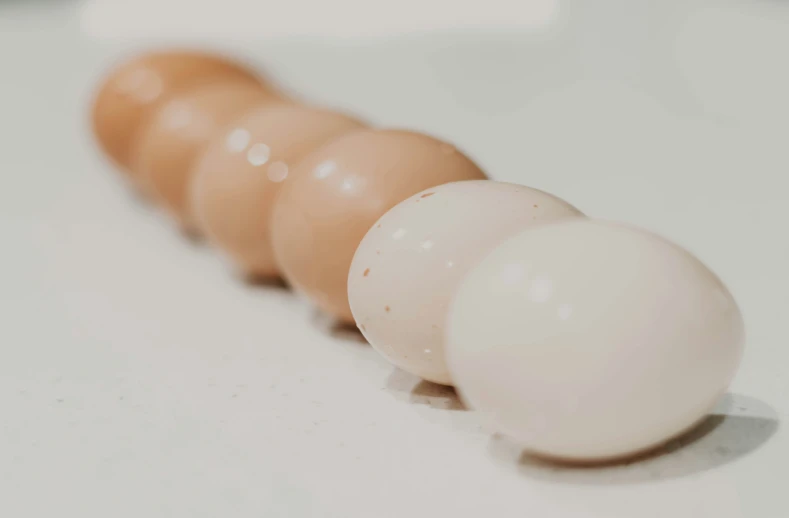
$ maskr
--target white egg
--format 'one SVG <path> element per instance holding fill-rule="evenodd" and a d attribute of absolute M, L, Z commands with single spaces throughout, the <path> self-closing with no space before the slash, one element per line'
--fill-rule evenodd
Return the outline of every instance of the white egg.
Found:
<path fill-rule="evenodd" d="M 452 301 L 448 319 L 447 362 L 464 402 L 488 415 L 498 430 L 518 441 L 525 449 L 539 455 L 569 460 L 594 461 L 629 455 L 654 447 L 680 434 L 703 418 L 723 393 L 739 365 L 745 340 L 741 313 L 726 287 L 707 267 L 685 250 L 646 231 L 611 223 L 580 219 L 538 227 L 522 232 L 499 245 L 466 276 Z"/>
<path fill-rule="evenodd" d="M 452 384 L 444 358 L 444 331 L 448 305 L 458 284 L 468 270 L 499 242 L 523 229 L 539 223 L 580 216 L 580 212 L 569 204 L 547 193 L 519 185 L 484 180 L 449 183 L 420 192 L 395 206 L 375 223 L 358 246 L 349 272 L 348 289 L 350 307 L 359 327 L 372 346 L 398 367 L 432 382 Z"/>

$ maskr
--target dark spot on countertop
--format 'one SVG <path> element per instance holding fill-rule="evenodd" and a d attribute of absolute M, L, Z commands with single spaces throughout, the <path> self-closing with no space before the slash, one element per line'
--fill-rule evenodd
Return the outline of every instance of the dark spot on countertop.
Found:
<path fill-rule="evenodd" d="M 420 198 L 426 198 L 434 195 L 436 193 L 434 192 L 431 192 L 423 194 Z"/>
<path fill-rule="evenodd" d="M 368 276 L 370 272 L 370 268 L 368 268 L 363 272 L 363 276 L 366 277 Z"/>
<path fill-rule="evenodd" d="M 385 306 L 385 310 L 386 312 L 390 312 L 391 310 L 390 306 L 386 305 L 388 306 Z"/>

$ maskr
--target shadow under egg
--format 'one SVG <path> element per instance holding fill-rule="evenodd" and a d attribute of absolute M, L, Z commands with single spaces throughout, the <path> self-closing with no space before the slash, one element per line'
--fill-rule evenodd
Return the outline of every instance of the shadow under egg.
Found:
<path fill-rule="evenodd" d="M 282 277 L 277 276 L 250 274 L 241 274 L 240 276 L 243 283 L 249 288 L 262 289 L 267 289 L 281 291 L 290 291 L 290 287 Z"/>
<path fill-rule="evenodd" d="M 206 242 L 205 238 L 197 229 L 181 226 L 179 226 L 178 230 L 179 234 L 183 237 L 185 242 L 189 245 L 196 247 L 202 247 Z"/>
<path fill-rule="evenodd" d="M 342 340 L 355 342 L 359 344 L 369 345 L 366 339 L 359 328 L 355 324 L 351 324 L 342 322 L 335 322 L 328 331 L 331 337 Z"/>
<path fill-rule="evenodd" d="M 398 399 L 417 405 L 423 405 L 442 410 L 464 411 L 468 410 L 459 397 L 454 387 L 432 383 L 400 369 L 396 367 L 387 379 L 386 388 Z"/>
<path fill-rule="evenodd" d="M 311 325 L 322 333 L 332 338 L 361 345 L 370 345 L 357 325 L 339 320 L 324 312 L 319 309 L 315 308 L 311 311 L 310 321 Z"/>
<path fill-rule="evenodd" d="M 555 482 L 595 485 L 630 484 L 677 478 L 698 474 L 732 462 L 744 457 L 766 444 L 779 428 L 780 424 L 777 413 L 763 401 L 743 395 L 727 394 L 721 406 L 726 407 L 725 413 L 714 413 L 709 415 L 685 433 L 657 447 L 629 457 L 601 462 L 572 462 L 546 458 L 527 452 L 503 435 L 496 434 L 490 439 L 488 449 L 494 459 L 514 466 L 520 474 L 532 478 Z"/>

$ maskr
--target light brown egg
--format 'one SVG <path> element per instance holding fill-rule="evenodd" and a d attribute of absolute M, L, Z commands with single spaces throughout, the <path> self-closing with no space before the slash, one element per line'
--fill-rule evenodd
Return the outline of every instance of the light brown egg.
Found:
<path fill-rule="evenodd" d="M 305 154 L 337 136 L 365 126 L 359 121 L 339 113 L 297 105 L 283 105 L 276 106 L 263 105 L 227 127 L 217 135 L 197 163 L 193 176 L 191 202 L 198 227 L 209 240 L 230 256 L 241 273 L 250 278 L 271 277 L 280 275 L 273 255 L 269 230 L 270 216 L 275 198 L 282 184 L 293 172 L 296 161 Z"/>
<path fill-rule="evenodd" d="M 175 51 L 147 53 L 123 62 L 111 70 L 96 95 L 92 109 L 92 125 L 95 136 L 100 146 L 107 156 L 112 159 L 119 168 L 130 175 L 134 184 L 133 172 L 130 168 L 134 143 L 141 127 L 163 103 L 174 94 L 184 89 L 215 81 L 244 81 L 262 84 L 260 79 L 251 71 L 238 64 L 221 57 L 197 52 Z"/>
<path fill-rule="evenodd" d="M 250 109 L 272 103 L 282 102 L 257 85 L 249 82 L 222 82 L 198 87 L 173 97 L 158 110 L 141 134 L 133 167 L 145 182 L 151 186 L 157 199 L 173 216 L 185 232 L 195 233 L 196 229 L 188 200 L 189 188 L 194 163 L 212 139 L 220 130 Z"/>
<path fill-rule="evenodd" d="M 272 241 L 277 261 L 287 281 L 298 290 L 309 296 L 321 308 L 344 322 L 354 322 L 348 300 L 348 274 L 355 251 L 368 230 L 385 212 L 404 199 L 427 188 L 454 181 L 482 179 L 487 177 L 475 163 L 451 145 L 424 134 L 395 130 L 366 130 L 352 133 L 334 140 L 310 154 L 296 167 L 294 174 L 285 181 L 276 200 L 272 220 Z"/>

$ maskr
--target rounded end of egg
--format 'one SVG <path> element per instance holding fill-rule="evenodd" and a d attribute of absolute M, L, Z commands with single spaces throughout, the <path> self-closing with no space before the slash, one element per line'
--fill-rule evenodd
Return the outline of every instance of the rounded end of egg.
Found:
<path fill-rule="evenodd" d="M 449 309 L 447 359 L 455 383 L 469 405 L 491 416 L 500 431 L 512 437 L 527 450 L 551 459 L 602 461 L 636 454 L 659 445 L 693 427 L 715 404 L 733 378 L 745 345 L 741 313 L 728 290 L 710 270 L 685 250 L 651 233 L 613 223 L 579 219 L 532 228 L 503 242 L 475 267 L 461 284 Z"/>

